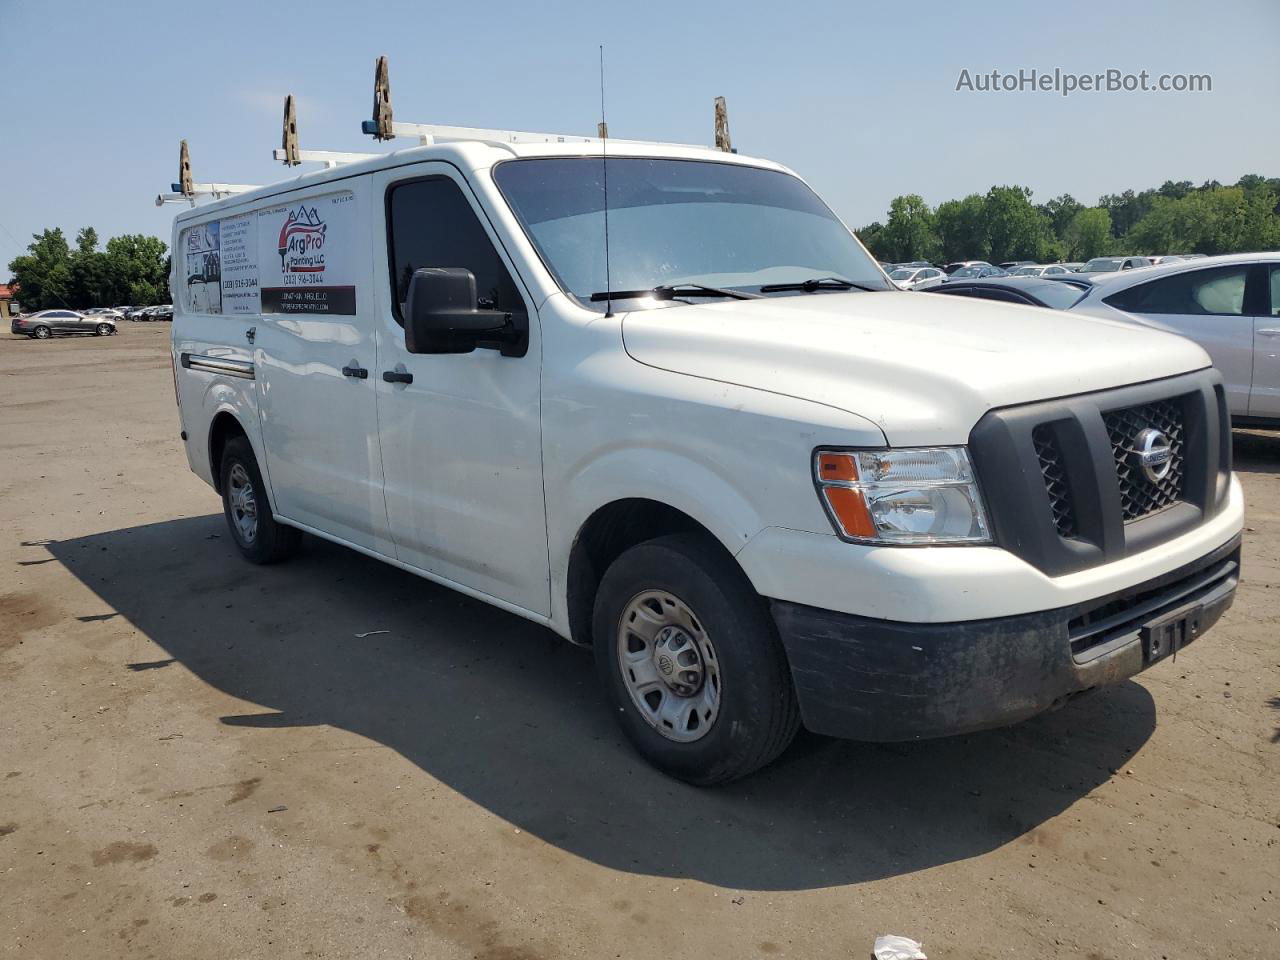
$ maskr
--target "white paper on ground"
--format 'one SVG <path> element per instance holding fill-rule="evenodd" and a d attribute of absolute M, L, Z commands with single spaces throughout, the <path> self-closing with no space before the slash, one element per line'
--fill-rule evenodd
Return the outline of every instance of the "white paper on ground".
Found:
<path fill-rule="evenodd" d="M 905 937 L 894 935 L 878 936 L 874 945 L 873 954 L 876 960 L 927 960 L 926 956 L 922 951 L 920 943 Z"/>

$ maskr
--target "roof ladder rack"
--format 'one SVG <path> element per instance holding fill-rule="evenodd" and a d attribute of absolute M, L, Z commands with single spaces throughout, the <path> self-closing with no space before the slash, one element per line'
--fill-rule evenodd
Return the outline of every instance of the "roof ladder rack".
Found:
<path fill-rule="evenodd" d="M 216 199 L 258 189 L 257 185 L 232 184 L 219 182 L 203 183 L 193 182 L 187 141 L 183 139 L 180 145 L 180 159 L 179 182 L 171 184 L 171 192 L 158 194 L 155 201 L 157 206 L 169 203 L 187 202 L 194 206 L 198 197 L 207 196 Z"/>
<path fill-rule="evenodd" d="M 399 122 L 393 118 L 387 56 L 380 56 L 376 62 L 372 118 L 363 122 L 362 132 L 380 141 L 402 138 L 415 138 L 423 145 L 454 141 L 471 141 L 498 145 L 559 143 L 575 144 L 663 145 L 706 149 L 698 145 L 639 140 L 621 140 L 610 137 L 606 123 L 599 122 L 594 136 Z M 329 170 L 343 164 L 375 158 L 383 154 L 300 149 L 298 136 L 296 98 L 291 94 L 285 97 L 281 146 L 273 151 L 273 158 L 289 166 L 316 162 Z M 157 207 L 167 203 L 188 203 L 194 207 L 201 196 L 217 199 L 258 189 L 257 185 L 214 182 L 197 183 L 193 181 L 187 140 L 181 140 L 179 181 L 171 185 L 171 192 L 159 194 L 155 200 Z M 714 103 L 714 147 L 725 152 L 736 152 L 730 140 L 725 97 L 716 97 Z"/>
<path fill-rule="evenodd" d="M 423 145 L 449 141 L 476 141 L 499 145 L 514 144 L 567 143 L 574 144 L 602 144 L 609 134 L 603 124 L 597 124 L 597 136 L 589 136 L 401 122 L 393 120 L 388 63 L 386 56 L 380 56 L 376 62 L 372 119 L 362 122 L 362 132 L 380 141 L 398 138 L 416 138 Z M 610 144 L 651 144 L 657 141 L 607 139 Z M 697 146 L 684 144 L 667 144 L 677 146 Z"/>
<path fill-rule="evenodd" d="M 299 149 L 295 98 L 290 94 L 285 97 L 283 121 L 282 143 L 281 148 L 273 150 L 273 159 L 283 162 L 287 166 L 296 166 L 302 163 L 321 163 L 325 169 L 331 169 L 339 165 L 372 158 L 382 155 L 375 153 L 347 152 Z"/>

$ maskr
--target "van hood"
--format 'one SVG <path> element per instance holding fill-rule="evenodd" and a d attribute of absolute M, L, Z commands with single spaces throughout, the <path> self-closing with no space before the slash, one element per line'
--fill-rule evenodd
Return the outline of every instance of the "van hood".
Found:
<path fill-rule="evenodd" d="M 678 373 L 758 389 L 825 404 L 875 422 L 892 445 L 964 444 L 972 427 L 989 409 L 1089 392 L 1181 374 L 1211 365 L 1207 353 L 1189 340 L 1141 326 L 1074 313 L 926 293 L 898 292 L 809 293 L 758 300 L 682 305 L 626 313 L 621 323 L 625 349 L 637 362 Z"/>

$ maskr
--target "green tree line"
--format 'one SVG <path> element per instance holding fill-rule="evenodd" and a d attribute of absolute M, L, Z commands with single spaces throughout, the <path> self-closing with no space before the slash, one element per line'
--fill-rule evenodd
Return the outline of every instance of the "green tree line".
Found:
<path fill-rule="evenodd" d="M 990 261 L 1029 260 L 1038 262 L 1081 261 L 1104 255 L 1220 254 L 1280 249 L 1280 179 L 1249 174 L 1230 187 L 1213 180 L 1196 187 L 1189 181 L 1166 181 L 1160 188 L 1102 196 L 1095 206 L 1087 207 L 1067 193 L 1039 205 L 1032 201 L 1032 191 L 1022 186 L 994 186 L 984 195 L 974 194 L 930 208 L 919 195 L 898 196 L 891 202 L 887 219 L 856 231 L 877 259 L 888 262 L 923 260 L 941 263 L 974 258 Z"/>
<path fill-rule="evenodd" d="M 25 253 L 9 262 L 10 284 L 16 285 L 18 300 L 26 312 L 58 307 L 80 309 L 97 306 L 135 305 L 144 306 L 169 302 L 169 261 L 166 244 L 157 238 L 140 234 L 128 234 L 110 238 L 102 250 L 94 227 L 85 227 L 77 234 L 75 248 L 71 247 L 60 228 L 47 229 L 36 235 Z"/>

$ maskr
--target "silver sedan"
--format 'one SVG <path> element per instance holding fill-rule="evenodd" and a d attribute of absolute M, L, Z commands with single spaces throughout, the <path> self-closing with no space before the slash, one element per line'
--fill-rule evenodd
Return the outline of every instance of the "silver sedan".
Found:
<path fill-rule="evenodd" d="M 104 336 L 116 333 L 116 322 L 109 317 L 82 313 L 77 311 L 58 309 L 47 309 L 33 314 L 14 317 L 11 322 L 11 334 L 23 335 L 36 339 L 46 339 L 56 334 L 90 334 Z"/>
<path fill-rule="evenodd" d="M 1180 334 L 1201 344 L 1223 376 L 1231 413 L 1238 423 L 1280 427 L 1280 253 L 1254 253 L 1203 258 L 1101 276 L 1071 309 L 1100 316 L 1140 323 Z"/>
<path fill-rule="evenodd" d="M 916 268 L 905 267 L 897 269 L 890 273 L 890 279 L 903 290 L 919 290 L 926 289 L 940 285 L 947 279 L 946 275 L 941 269 L 932 267 Z"/>

